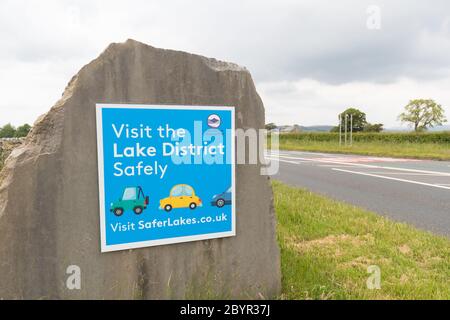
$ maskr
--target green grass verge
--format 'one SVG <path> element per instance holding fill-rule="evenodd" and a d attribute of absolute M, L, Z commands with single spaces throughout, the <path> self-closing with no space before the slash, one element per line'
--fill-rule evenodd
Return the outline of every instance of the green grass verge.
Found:
<path fill-rule="evenodd" d="M 316 141 L 305 141 L 285 140 L 280 142 L 280 149 L 285 150 L 301 151 L 324 152 L 352 154 L 357 154 L 373 156 L 395 157 L 440 160 L 450 160 L 450 145 L 446 144 L 430 143 L 410 143 L 364 142 L 356 142 L 351 146 L 339 146 L 338 142 Z"/>
<path fill-rule="evenodd" d="M 277 233 L 281 251 L 283 299 L 450 299 L 450 243 L 449 239 L 418 230 L 406 224 L 396 223 L 368 211 L 309 192 L 305 190 L 291 187 L 275 181 L 273 185 L 278 223 Z M 366 283 L 369 275 L 367 268 L 372 265 L 380 266 L 381 272 L 381 290 L 368 290 Z"/>

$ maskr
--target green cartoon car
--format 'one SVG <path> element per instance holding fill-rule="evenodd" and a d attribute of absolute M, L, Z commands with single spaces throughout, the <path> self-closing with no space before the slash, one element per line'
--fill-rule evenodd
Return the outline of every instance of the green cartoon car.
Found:
<path fill-rule="evenodd" d="M 132 210 L 135 214 L 140 215 L 147 207 L 149 203 L 149 197 L 144 195 L 143 189 L 139 186 L 137 187 L 126 187 L 123 192 L 121 198 L 116 201 L 111 203 L 110 211 L 114 213 L 117 216 L 121 216 L 124 212 L 128 210 Z"/>

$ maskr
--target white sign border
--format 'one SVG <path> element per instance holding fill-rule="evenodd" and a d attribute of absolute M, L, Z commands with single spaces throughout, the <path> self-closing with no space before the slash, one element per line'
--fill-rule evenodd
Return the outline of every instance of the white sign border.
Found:
<path fill-rule="evenodd" d="M 119 104 L 97 103 L 96 108 L 97 151 L 98 166 L 99 202 L 100 224 L 100 231 L 101 253 L 126 250 L 165 245 L 206 240 L 232 237 L 236 236 L 236 209 L 235 162 L 235 106 L 207 106 L 185 105 L 162 105 L 130 104 Z M 113 109 L 157 109 L 180 110 L 192 110 L 231 111 L 231 155 L 232 177 L 232 230 L 227 232 L 181 237 L 128 243 L 126 244 L 106 245 L 106 223 L 105 219 L 106 215 L 105 208 L 104 167 L 103 134 L 102 110 L 105 108 Z"/>

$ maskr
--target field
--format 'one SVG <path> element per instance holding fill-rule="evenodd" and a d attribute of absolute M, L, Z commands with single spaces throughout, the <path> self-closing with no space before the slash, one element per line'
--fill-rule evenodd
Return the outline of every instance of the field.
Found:
<path fill-rule="evenodd" d="M 352 146 L 339 146 L 339 135 L 334 133 L 312 133 L 284 134 L 280 135 L 280 149 L 289 150 L 341 153 L 358 154 L 374 156 L 399 157 L 423 159 L 450 160 L 450 132 L 443 132 L 439 133 L 410 134 L 406 133 L 388 133 L 368 134 L 362 133 L 354 135 L 354 142 Z"/>
<path fill-rule="evenodd" d="M 408 225 L 394 222 L 367 211 L 311 193 L 305 190 L 290 187 L 279 182 L 273 183 L 278 224 L 278 238 L 281 249 L 282 261 L 282 282 L 283 290 L 282 299 L 450 299 L 450 241 L 446 238 L 433 235 L 416 229 Z M 366 281 L 372 275 L 368 273 L 368 266 L 378 266 L 381 271 L 381 290 L 368 290 Z"/>

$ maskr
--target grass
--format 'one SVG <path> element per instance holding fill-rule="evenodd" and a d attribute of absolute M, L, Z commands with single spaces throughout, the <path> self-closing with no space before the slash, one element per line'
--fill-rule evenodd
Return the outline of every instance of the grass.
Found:
<path fill-rule="evenodd" d="M 444 160 L 450 160 L 450 145 L 446 144 L 432 143 L 409 143 L 405 142 L 399 143 L 373 142 L 356 142 L 351 146 L 339 146 L 338 142 L 318 141 L 306 141 L 284 140 L 280 142 L 280 149 L 285 150 L 323 152 L 357 154 L 373 156 L 397 157 L 423 159 Z"/>
<path fill-rule="evenodd" d="M 419 230 L 405 224 L 396 223 L 368 211 L 309 192 L 305 190 L 291 187 L 276 181 L 273 184 L 278 224 L 278 238 L 281 250 L 283 299 L 428 299 L 450 299 L 450 240 Z M 369 275 L 367 268 L 373 265 L 379 266 L 381 270 L 381 290 L 368 290 L 366 283 Z"/>

